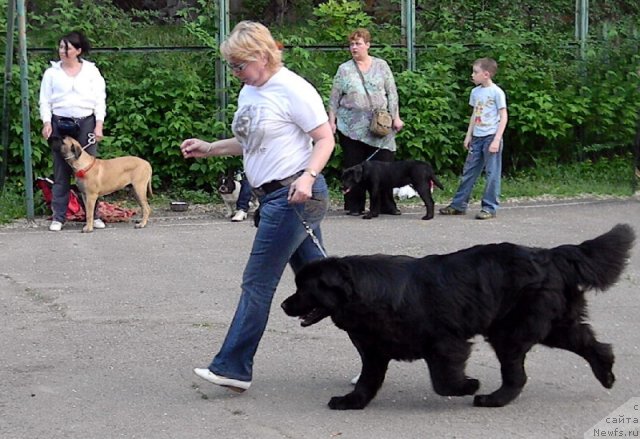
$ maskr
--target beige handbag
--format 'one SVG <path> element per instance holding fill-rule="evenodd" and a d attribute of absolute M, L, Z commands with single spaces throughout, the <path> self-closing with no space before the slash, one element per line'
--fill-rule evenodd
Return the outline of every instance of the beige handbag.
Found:
<path fill-rule="evenodd" d="M 392 118 L 387 109 L 373 109 L 373 104 L 365 83 L 364 77 L 355 60 L 353 60 L 354 63 L 362 81 L 365 92 L 369 101 L 370 107 L 372 107 L 372 116 L 370 126 L 370 132 L 377 137 L 383 137 L 391 133 L 392 125 Z"/>

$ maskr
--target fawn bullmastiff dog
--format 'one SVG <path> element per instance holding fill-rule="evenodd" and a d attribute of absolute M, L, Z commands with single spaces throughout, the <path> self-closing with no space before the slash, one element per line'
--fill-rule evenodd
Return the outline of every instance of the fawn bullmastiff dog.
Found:
<path fill-rule="evenodd" d="M 50 147 L 61 154 L 73 170 L 76 178 L 76 182 L 82 194 L 86 215 L 86 223 L 82 230 L 84 232 L 93 232 L 94 208 L 98 197 L 112 193 L 129 185 L 133 188 L 138 203 L 142 211 L 142 218 L 134 227 L 141 228 L 146 226 L 151 211 L 147 198 L 147 192 L 152 195 L 151 181 L 152 173 L 152 168 L 149 162 L 138 157 L 128 156 L 102 160 L 96 158 L 85 152 L 80 143 L 68 135 L 62 138 L 53 136 L 48 139 Z"/>

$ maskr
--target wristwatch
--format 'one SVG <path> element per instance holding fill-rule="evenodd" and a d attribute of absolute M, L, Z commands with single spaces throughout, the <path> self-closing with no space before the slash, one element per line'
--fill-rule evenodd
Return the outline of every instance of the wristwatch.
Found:
<path fill-rule="evenodd" d="M 316 178 L 318 175 L 318 173 L 312 169 L 310 168 L 308 168 L 303 171 L 307 173 L 314 178 Z"/>

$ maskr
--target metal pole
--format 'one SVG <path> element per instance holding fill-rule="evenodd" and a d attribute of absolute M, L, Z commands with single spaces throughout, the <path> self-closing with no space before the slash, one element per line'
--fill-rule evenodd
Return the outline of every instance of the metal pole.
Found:
<path fill-rule="evenodd" d="M 407 0 L 403 3 L 404 9 L 403 19 L 405 31 L 407 48 L 407 57 L 408 61 L 407 66 L 408 70 L 412 71 L 416 71 L 416 60 L 415 37 L 415 0 Z"/>
<path fill-rule="evenodd" d="M 588 31 L 588 0 L 576 0 L 575 33 L 575 37 L 579 44 L 579 51 L 580 65 L 579 69 L 582 82 L 585 83 L 587 79 L 586 62 Z M 578 160 L 582 161 L 584 157 L 583 149 L 586 142 L 586 127 L 583 125 L 578 125 L 576 128 L 578 142 L 577 149 L 577 156 Z"/>
<path fill-rule="evenodd" d="M 9 136 L 8 137 L 9 127 L 9 108 L 8 101 L 10 85 L 12 80 L 13 52 L 15 25 L 15 0 L 9 0 L 7 4 L 7 21 L 6 44 L 5 71 L 4 77 L 3 92 L 2 117 L 2 137 L 1 141 L 2 149 L 2 162 L 0 165 L 0 192 L 3 189 L 6 177 L 8 164 Z"/>
<path fill-rule="evenodd" d="M 26 9 L 24 0 L 17 0 L 18 21 L 20 60 L 21 86 L 22 117 L 23 123 L 23 143 L 24 157 L 25 179 L 25 190 L 27 213 L 27 219 L 33 223 L 34 216 L 33 177 L 31 155 L 32 157 L 29 101 L 28 72 L 26 30 Z"/>
<path fill-rule="evenodd" d="M 216 85 L 218 104 L 217 120 L 223 122 L 226 120 L 226 110 L 228 102 L 228 95 L 227 88 L 228 84 L 227 77 L 227 65 L 217 55 L 216 60 Z M 220 0 L 219 5 L 218 45 L 219 46 L 226 38 L 229 32 L 229 0 Z M 225 138 L 227 128 L 225 124 Z"/>
<path fill-rule="evenodd" d="M 576 40 L 578 40 L 580 44 L 580 56 L 582 61 L 585 61 L 589 26 L 589 0 L 576 0 L 575 34 Z"/>

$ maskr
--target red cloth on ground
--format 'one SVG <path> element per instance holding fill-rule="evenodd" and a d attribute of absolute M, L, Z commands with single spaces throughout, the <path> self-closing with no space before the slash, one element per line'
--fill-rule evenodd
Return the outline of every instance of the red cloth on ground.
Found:
<path fill-rule="evenodd" d="M 106 223 L 121 222 L 128 221 L 130 217 L 136 214 L 136 210 L 132 209 L 123 208 L 117 205 L 103 201 L 98 201 L 98 213 L 100 218 Z M 82 201 L 74 189 L 71 189 L 70 192 L 68 208 L 66 214 L 66 221 L 86 221 L 85 213 Z M 36 178 L 36 186 L 42 191 L 45 202 L 49 208 L 51 208 L 52 194 L 52 190 L 53 180 L 46 178 Z"/>

